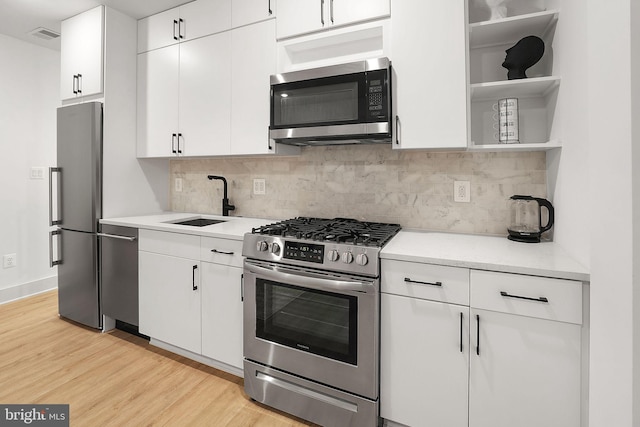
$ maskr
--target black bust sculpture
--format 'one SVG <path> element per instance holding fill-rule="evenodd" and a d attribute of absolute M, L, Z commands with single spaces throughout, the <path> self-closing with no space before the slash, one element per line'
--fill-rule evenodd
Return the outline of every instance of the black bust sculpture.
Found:
<path fill-rule="evenodd" d="M 502 66 L 508 70 L 507 76 L 509 80 L 527 78 L 525 71 L 539 61 L 543 56 L 545 48 L 544 42 L 538 36 L 526 36 L 520 40 L 513 46 L 505 51 L 507 55 L 506 56 Z"/>

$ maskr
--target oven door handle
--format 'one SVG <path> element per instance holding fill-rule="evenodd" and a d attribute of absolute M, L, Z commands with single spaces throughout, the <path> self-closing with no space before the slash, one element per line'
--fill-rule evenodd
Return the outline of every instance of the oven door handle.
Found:
<path fill-rule="evenodd" d="M 266 268 L 245 262 L 245 268 L 250 272 L 273 281 L 286 281 L 298 285 L 320 290 L 347 291 L 351 291 L 367 293 L 375 291 L 375 286 L 370 282 L 353 281 L 349 280 L 327 279 L 304 274 L 303 272 L 291 270 L 282 267 L 270 268 Z"/>

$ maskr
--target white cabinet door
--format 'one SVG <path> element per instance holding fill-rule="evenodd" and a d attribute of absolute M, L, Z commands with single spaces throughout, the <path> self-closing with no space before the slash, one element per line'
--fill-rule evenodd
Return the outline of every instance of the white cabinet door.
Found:
<path fill-rule="evenodd" d="M 329 5 L 329 20 L 332 25 L 346 25 L 373 19 L 390 16 L 390 0 L 325 0 Z"/>
<path fill-rule="evenodd" d="M 195 353 L 201 354 L 201 332 L 200 261 L 143 251 L 139 251 L 139 328 L 140 332 L 151 337 Z"/>
<path fill-rule="evenodd" d="M 180 11 L 182 37 L 181 41 L 186 41 L 231 29 L 232 15 L 231 16 L 232 5 L 232 0 L 197 0 L 179 7 Z"/>
<path fill-rule="evenodd" d="M 242 269 L 238 267 L 202 262 L 202 355 L 240 369 L 243 369 L 243 313 L 241 281 Z"/>
<path fill-rule="evenodd" d="M 581 325 L 507 314 L 483 310 L 471 309 L 471 343 L 469 393 L 469 427 L 580 427 L 581 365 Z"/>
<path fill-rule="evenodd" d="M 168 157 L 174 155 L 172 151 L 177 149 L 177 137 L 172 136 L 178 132 L 179 66 L 179 46 L 175 45 L 151 51 L 138 55 L 137 100 L 137 157 Z"/>
<path fill-rule="evenodd" d="M 231 0 L 198 0 L 148 17 L 138 21 L 138 53 L 160 48 L 223 31 L 231 28 Z"/>
<path fill-rule="evenodd" d="M 174 8 L 145 18 L 138 21 L 138 54 L 147 51 L 164 47 L 179 43 L 179 21 L 180 17 L 178 8 Z"/>
<path fill-rule="evenodd" d="M 182 155 L 194 156 L 230 154 L 231 90 L 231 32 L 223 32 L 180 44 L 180 81 L 179 98 L 174 98 L 179 107 L 180 150 Z"/>
<path fill-rule="evenodd" d="M 426 425 L 456 427 L 467 427 L 468 417 L 469 307 L 388 294 L 381 294 L 380 415 L 384 418 L 410 426 Z"/>
<path fill-rule="evenodd" d="M 428 0 L 417 2 L 409 2 L 405 0 L 392 0 L 392 57 L 394 77 L 393 81 L 395 120 L 394 148 L 408 149 L 413 148 L 466 148 L 468 144 L 467 119 L 466 27 L 465 0 Z"/>
<path fill-rule="evenodd" d="M 278 0 L 277 39 L 284 38 L 320 30 L 329 25 L 328 16 L 325 12 L 327 0 Z"/>
<path fill-rule="evenodd" d="M 63 21 L 61 25 L 61 99 L 65 100 L 88 95 L 103 93 L 103 46 L 104 24 L 104 6 L 99 6 Z"/>
<path fill-rule="evenodd" d="M 232 0 L 232 10 L 231 14 L 232 18 L 232 27 L 234 28 L 276 17 L 276 0 Z"/>
<path fill-rule="evenodd" d="M 276 62 L 275 19 L 232 30 L 232 56 L 231 91 L 233 95 L 231 101 L 231 154 L 261 154 L 270 153 L 268 133 L 270 117 L 270 75 L 276 73 Z"/>

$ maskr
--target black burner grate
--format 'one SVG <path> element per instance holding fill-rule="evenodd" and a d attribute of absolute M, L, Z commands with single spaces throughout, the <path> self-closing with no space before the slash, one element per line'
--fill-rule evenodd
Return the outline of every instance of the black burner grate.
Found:
<path fill-rule="evenodd" d="M 298 217 L 293 219 L 283 221 L 252 229 L 252 234 L 270 235 L 294 238 L 298 239 L 331 242 L 366 246 L 383 247 L 402 227 L 397 224 L 380 223 L 359 221 L 354 219 L 344 218 L 327 219 L 308 217 Z"/>

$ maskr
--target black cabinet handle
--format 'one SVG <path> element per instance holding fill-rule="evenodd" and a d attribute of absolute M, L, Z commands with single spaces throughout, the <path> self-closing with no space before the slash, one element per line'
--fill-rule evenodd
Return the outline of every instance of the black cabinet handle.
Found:
<path fill-rule="evenodd" d="M 325 0 L 321 0 L 320 7 L 321 24 L 324 28 L 325 23 L 324 18 L 324 4 Z"/>
<path fill-rule="evenodd" d="M 177 152 L 178 154 L 182 154 L 181 144 L 180 140 L 182 139 L 180 138 L 184 139 L 182 133 L 178 133 L 177 136 L 177 143 L 178 141 L 177 148 L 178 146 Z"/>
<path fill-rule="evenodd" d="M 78 84 L 77 87 L 77 92 L 78 94 L 82 94 L 82 74 L 78 74 L 77 77 Z"/>
<path fill-rule="evenodd" d="M 548 298 L 544 297 L 534 298 L 509 294 L 506 292 L 502 291 L 501 290 L 500 295 L 507 298 L 512 298 L 526 300 L 531 301 L 548 303 L 549 302 Z"/>
<path fill-rule="evenodd" d="M 428 285 L 433 286 L 442 287 L 442 282 L 438 281 L 439 282 L 428 282 L 416 281 L 405 277 L 404 280 L 405 282 L 419 284 Z"/>
<path fill-rule="evenodd" d="M 177 154 L 176 147 L 175 149 L 175 144 L 177 136 L 177 134 L 175 133 L 172 134 L 172 139 L 171 146 L 172 152 L 173 154 Z"/>
<path fill-rule="evenodd" d="M 333 26 L 334 22 L 334 7 L 333 9 L 334 0 L 330 0 L 330 17 L 331 23 Z"/>
<path fill-rule="evenodd" d="M 240 288 L 241 292 L 241 302 L 245 301 L 244 300 L 244 276 L 245 275 L 241 274 L 241 284 Z"/>
<path fill-rule="evenodd" d="M 199 267 L 196 265 L 194 265 L 192 269 L 192 283 L 193 289 L 194 291 L 198 289 L 198 288 L 195 281 L 196 269 Z"/>
<path fill-rule="evenodd" d="M 400 122 L 399 115 L 396 115 L 395 125 L 396 131 L 395 140 L 395 142 L 398 146 L 400 143 Z"/>
<path fill-rule="evenodd" d="M 74 94 L 78 94 L 78 88 L 77 90 L 78 82 L 78 76 L 76 75 L 74 75 L 73 78 L 72 90 Z"/>
<path fill-rule="evenodd" d="M 476 348 L 476 353 L 479 357 L 480 353 L 480 319 L 479 315 L 476 315 L 477 326 L 477 330 L 476 343 L 477 343 Z"/>
<path fill-rule="evenodd" d="M 178 37 L 176 31 L 176 27 L 178 26 L 178 22 L 177 20 L 173 20 L 173 39 L 177 41 L 178 39 Z"/>
<path fill-rule="evenodd" d="M 462 354 L 463 350 L 463 314 L 461 311 L 460 316 L 460 351 Z"/>
<path fill-rule="evenodd" d="M 232 255 L 235 253 L 232 251 L 228 252 L 226 251 L 222 251 L 215 249 L 211 249 L 211 252 L 214 253 L 222 254 L 227 255 Z"/>
<path fill-rule="evenodd" d="M 271 6 L 271 0 L 268 0 L 268 14 L 270 17 L 273 13 Z"/>
<path fill-rule="evenodd" d="M 184 21 L 181 17 L 179 20 L 178 27 L 178 35 L 180 39 L 185 39 L 186 30 L 183 34 L 183 27 L 186 27 L 186 25 L 184 25 Z"/>

